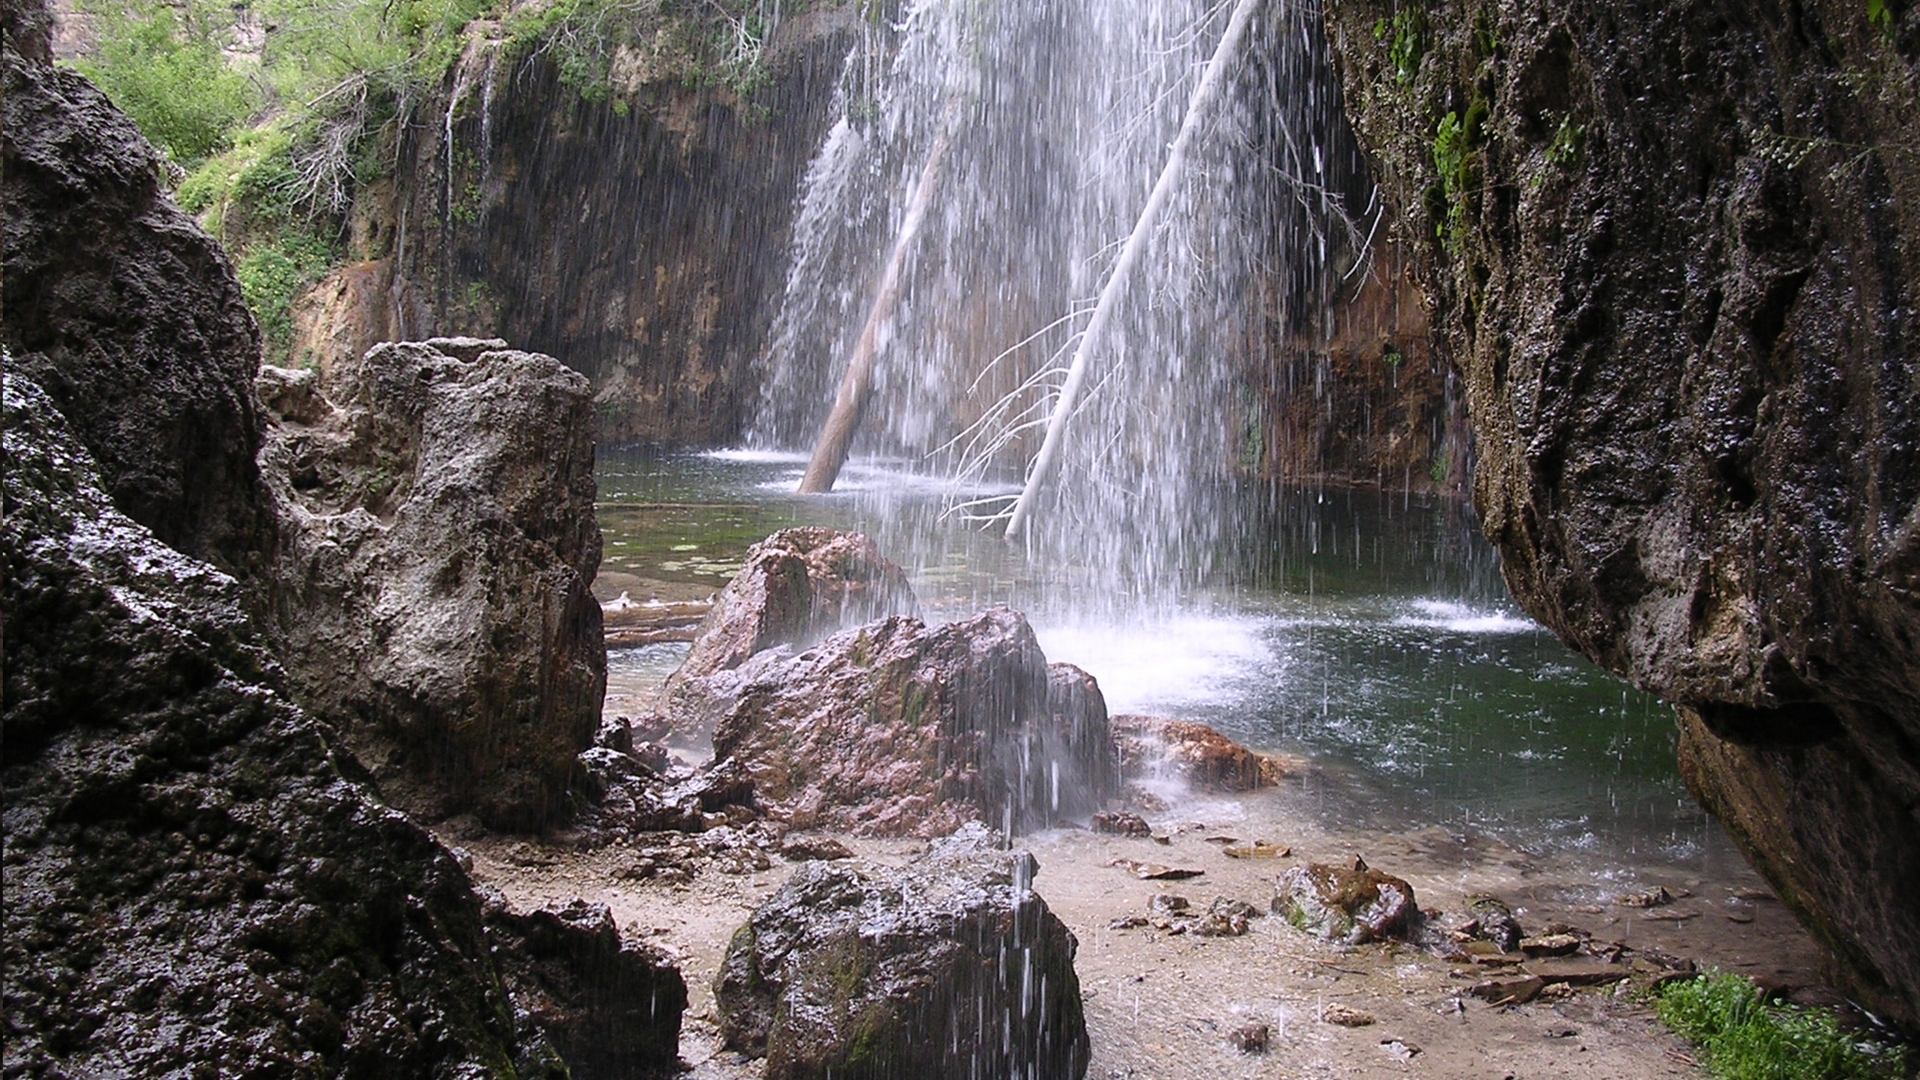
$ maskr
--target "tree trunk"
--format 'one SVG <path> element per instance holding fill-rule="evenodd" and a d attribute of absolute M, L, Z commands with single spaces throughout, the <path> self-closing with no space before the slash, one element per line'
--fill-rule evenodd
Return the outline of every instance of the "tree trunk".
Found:
<path fill-rule="evenodd" d="M 798 490 L 802 495 L 830 492 L 847 458 L 852 440 L 862 420 L 870 396 L 881 328 L 891 316 L 904 287 L 904 271 L 908 256 L 925 221 L 927 209 L 944 176 L 944 167 L 965 101 L 957 97 L 948 101 L 941 129 L 928 154 L 859 339 L 849 359 L 847 368 Z"/>
<path fill-rule="evenodd" d="M 1130 277 L 1183 173 L 1188 149 L 1218 95 L 1231 59 L 1239 52 L 1251 19 L 1262 0 L 1238 0 L 1225 32 L 1194 91 L 1180 129 L 1156 183 L 1102 291 L 1091 320 L 1077 348 L 1052 413 L 1042 445 L 1008 521 L 1006 536 L 1011 539 L 1021 536 L 1028 526 L 1039 493 L 1057 470 L 1067 421 L 1076 409 L 1085 384 L 1089 357 L 1101 348 Z"/>

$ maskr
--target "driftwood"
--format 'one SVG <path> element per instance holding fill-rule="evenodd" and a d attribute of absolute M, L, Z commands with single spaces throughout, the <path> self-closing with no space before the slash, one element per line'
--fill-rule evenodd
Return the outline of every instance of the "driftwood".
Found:
<path fill-rule="evenodd" d="M 602 605 L 602 618 L 605 641 L 609 646 L 633 646 L 666 642 L 691 642 L 696 635 L 701 622 L 712 607 L 712 600 L 670 602 L 652 601 L 643 603 L 632 601 L 624 592 L 619 599 Z"/>
<path fill-rule="evenodd" d="M 1235 54 L 1240 52 L 1250 21 L 1262 0 L 1238 0 L 1228 26 L 1191 97 L 1181 127 L 1150 196 L 1104 286 L 1093 315 L 1079 343 L 1051 415 L 1041 449 L 1032 464 L 1008 522 L 1006 536 L 1010 539 L 1020 537 L 1028 526 L 1038 495 L 1058 468 L 1066 424 L 1078 406 L 1084 388 L 1090 356 L 1102 348 L 1118 306 L 1158 220 L 1183 175 L 1188 149 L 1211 111 Z"/>
<path fill-rule="evenodd" d="M 946 161 L 965 101 L 957 97 L 948 101 L 941 129 L 928 154 L 865 323 L 797 492 L 805 495 L 830 492 L 843 466 L 871 395 L 873 371 L 877 361 L 880 331 L 890 318 L 904 288 L 904 272 L 908 257 L 924 224 L 928 208 L 944 177 Z"/>

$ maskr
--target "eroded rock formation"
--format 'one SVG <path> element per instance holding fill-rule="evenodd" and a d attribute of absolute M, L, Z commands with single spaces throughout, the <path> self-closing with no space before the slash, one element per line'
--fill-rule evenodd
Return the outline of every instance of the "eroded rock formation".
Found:
<path fill-rule="evenodd" d="M 471 809 L 496 828 L 536 829 L 563 817 L 580 752 L 592 744 L 604 691 L 605 653 L 598 606 L 589 592 L 601 552 L 594 512 L 592 406 L 585 379 L 550 357 L 509 350 L 502 341 L 439 339 L 377 346 L 356 362 L 336 362 L 325 375 L 268 368 L 259 376 L 260 395 L 275 419 L 262 458 L 285 515 L 274 616 L 284 658 L 313 706 L 344 727 L 353 747 L 404 805 L 435 813 Z"/>
<path fill-rule="evenodd" d="M 1920 27 L 1920 7 L 1814 0 L 1628 6 L 1473 0 L 1431 10 L 1371 0 L 1330 2 L 1329 27 L 1359 137 L 1372 151 L 1435 310 L 1442 349 L 1464 376 L 1479 457 L 1474 496 L 1516 599 L 1579 650 L 1680 707 L 1682 768 L 1691 787 L 1840 961 L 1853 993 L 1876 1010 L 1920 1027 L 1920 926 L 1910 907 L 1920 888 L 1920 430 L 1920 367 L 1913 363 L 1920 268 Z"/>
<path fill-rule="evenodd" d="M 162 161 L 130 122 L 79 74 L 9 50 L 4 59 L 4 164 L 4 331 L 10 369 L 29 376 L 49 394 L 95 460 L 114 505 L 175 549 L 246 575 L 272 546 L 275 518 L 255 464 L 260 430 L 248 381 L 258 363 L 259 341 L 224 252 L 169 201 L 159 185 Z M 46 21 L 42 3 L 8 3 L 8 43 L 37 40 L 19 24 Z"/>
<path fill-rule="evenodd" d="M 1089 1047 L 1074 959 L 1078 941 L 1031 887 L 1038 865 L 1026 851 L 1001 851 L 992 834 L 977 824 L 933 846 L 909 867 L 859 869 L 821 862 L 806 863 L 734 934 L 714 988 L 721 1032 L 728 1047 L 765 1059 L 768 1080 L 835 1076 L 852 1080 L 915 1076 L 938 1080 L 999 1076 L 1078 1080 L 1087 1070 Z"/>

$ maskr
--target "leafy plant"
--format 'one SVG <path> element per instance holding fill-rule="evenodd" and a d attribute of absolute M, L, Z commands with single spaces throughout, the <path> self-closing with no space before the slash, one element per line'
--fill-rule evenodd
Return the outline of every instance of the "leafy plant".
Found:
<path fill-rule="evenodd" d="M 1721 973 L 1712 973 L 1665 986 L 1655 1003 L 1657 1015 L 1672 1031 L 1694 1043 L 1710 1073 L 1720 1080 L 1895 1080 L 1905 1075 L 1909 1056 L 1904 1050 L 1848 1035 L 1830 1012 L 1764 1002 L 1757 987 L 1743 977 Z"/>
<path fill-rule="evenodd" d="M 1585 132 L 1585 124 L 1574 124 L 1571 113 L 1564 114 L 1545 152 L 1548 160 L 1559 167 L 1579 162 Z"/>
<path fill-rule="evenodd" d="M 1395 12 L 1390 18 L 1384 17 L 1376 20 L 1373 30 L 1376 40 L 1387 44 L 1389 68 L 1402 86 L 1411 83 L 1417 72 L 1424 50 L 1425 28 L 1423 16 L 1418 9 L 1408 8 Z"/>
<path fill-rule="evenodd" d="M 178 164 L 188 169 L 230 145 L 233 136 L 264 104 L 263 97 L 247 73 L 227 63 L 223 52 L 235 39 L 229 10 L 213 0 L 87 0 L 81 9 L 92 18 L 99 49 L 92 55 L 77 61 L 74 66 L 98 86 L 134 121 L 144 135 Z"/>
<path fill-rule="evenodd" d="M 1466 217 L 1476 169 L 1476 149 L 1483 139 L 1483 128 L 1490 111 L 1484 100 L 1476 98 L 1470 104 L 1464 116 L 1452 110 L 1438 123 L 1432 150 L 1432 157 L 1440 182 L 1440 192 L 1443 209 L 1436 224 L 1436 234 L 1456 257 L 1462 252 L 1466 233 Z"/>
<path fill-rule="evenodd" d="M 1876 27 L 1884 33 L 1892 33 L 1892 13 L 1887 4 L 1887 0 L 1866 0 L 1866 14 L 1869 25 Z"/>
<path fill-rule="evenodd" d="M 261 330 L 265 355 L 268 359 L 284 361 L 292 348 L 292 304 L 298 294 L 326 271 L 332 260 L 331 247 L 316 237 L 295 235 L 274 243 L 255 246 L 235 267 L 244 298 Z"/>

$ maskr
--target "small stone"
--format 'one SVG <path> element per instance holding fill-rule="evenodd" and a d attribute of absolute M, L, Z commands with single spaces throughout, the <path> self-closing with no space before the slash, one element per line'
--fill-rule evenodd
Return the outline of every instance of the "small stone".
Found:
<path fill-rule="evenodd" d="M 1283 858 L 1291 856 L 1291 848 L 1262 841 L 1257 841 L 1249 846 L 1228 846 L 1223 849 L 1223 854 L 1233 858 Z"/>
<path fill-rule="evenodd" d="M 1095 813 L 1090 820 L 1090 829 L 1096 833 L 1140 837 L 1150 836 L 1152 832 L 1150 825 L 1138 815 L 1121 811 Z"/>
<path fill-rule="evenodd" d="M 1381 1041 L 1381 1048 L 1392 1057 L 1401 1062 L 1407 1062 L 1423 1051 L 1418 1045 L 1399 1039 L 1390 1039 Z"/>
<path fill-rule="evenodd" d="M 1650 908 L 1671 903 L 1674 898 L 1663 886 L 1656 886 L 1651 889 L 1619 896 L 1615 898 L 1615 903 L 1624 906 L 1642 908 Z"/>
<path fill-rule="evenodd" d="M 1538 937 L 1524 938 L 1519 943 L 1521 951 L 1531 955 L 1552 956 L 1562 956 L 1577 951 L 1581 944 L 1581 939 L 1572 934 L 1558 933 Z"/>
<path fill-rule="evenodd" d="M 1340 1026 L 1353 1028 L 1369 1026 L 1377 1022 L 1372 1014 L 1336 1003 L 1327 1005 L 1322 1011 L 1321 1018 L 1324 1022 Z"/>
<path fill-rule="evenodd" d="M 1271 1035 L 1269 1026 L 1264 1023 L 1251 1023 L 1235 1029 L 1229 1034 L 1229 1042 L 1243 1053 L 1264 1053 L 1269 1050 Z"/>
<path fill-rule="evenodd" d="M 1157 894 L 1150 899 L 1149 908 L 1156 912 L 1164 914 L 1173 914 L 1185 912 L 1190 908 L 1190 902 L 1187 898 L 1173 894 Z"/>

